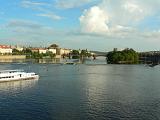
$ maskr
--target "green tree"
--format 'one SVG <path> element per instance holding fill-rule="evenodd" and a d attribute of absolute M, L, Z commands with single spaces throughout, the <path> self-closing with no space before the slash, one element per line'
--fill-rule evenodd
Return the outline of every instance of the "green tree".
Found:
<path fill-rule="evenodd" d="M 80 55 L 84 57 L 90 57 L 91 56 L 91 52 L 90 54 L 87 50 L 81 50 L 81 54 Z"/>
<path fill-rule="evenodd" d="M 30 48 L 26 48 L 22 50 L 22 54 L 26 55 L 27 58 L 32 58 L 32 52 Z"/>
<path fill-rule="evenodd" d="M 53 57 L 57 56 L 50 51 L 47 51 L 45 55 L 45 56 L 49 56 L 51 58 L 55 58 Z"/>
<path fill-rule="evenodd" d="M 79 55 L 80 55 L 78 50 L 72 50 L 72 54 L 71 52 L 72 56 L 72 59 L 79 59 L 80 58 Z"/>
<path fill-rule="evenodd" d="M 139 60 L 138 53 L 132 49 L 126 48 L 128 49 L 125 49 L 121 51 L 112 51 L 108 53 L 106 57 L 107 57 L 107 62 L 110 64 L 134 64 L 138 63 L 138 58 Z"/>
<path fill-rule="evenodd" d="M 23 52 L 16 49 L 13 49 L 12 51 L 12 55 L 22 55 L 23 53 Z"/>
<path fill-rule="evenodd" d="M 48 47 L 50 48 L 58 48 L 59 46 L 57 44 L 53 44 Z"/>

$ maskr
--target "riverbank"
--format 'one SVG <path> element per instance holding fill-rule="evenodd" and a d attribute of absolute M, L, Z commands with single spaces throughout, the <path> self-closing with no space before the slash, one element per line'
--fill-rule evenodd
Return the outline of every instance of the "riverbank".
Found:
<path fill-rule="evenodd" d="M 0 55 L 0 60 L 5 59 L 3 60 L 8 59 L 26 59 L 26 55 Z"/>

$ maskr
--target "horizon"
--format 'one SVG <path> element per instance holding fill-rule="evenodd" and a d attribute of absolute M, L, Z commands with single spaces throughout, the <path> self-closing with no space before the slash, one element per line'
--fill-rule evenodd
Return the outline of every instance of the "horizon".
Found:
<path fill-rule="evenodd" d="M 132 48 L 137 51 L 159 51 L 160 35 L 160 27 L 159 29 L 160 21 L 160 1 L 156 0 L 151 1 L 149 0 L 133 0 L 120 0 L 122 1 L 114 0 L 78 0 L 80 1 L 72 0 L 10 0 L 0 1 L 0 43 L 8 45 L 39 46 L 47 46 L 51 44 L 55 43 L 59 45 L 63 48 L 80 49 L 86 49 L 98 51 L 110 51 L 114 48 Z"/>
<path fill-rule="evenodd" d="M 77 48 L 73 49 L 65 47 L 61 47 L 61 46 L 57 44 L 55 44 L 59 46 L 59 48 L 65 49 L 78 50 L 89 50 L 91 52 L 110 52 L 115 50 L 113 49 L 117 49 L 117 51 L 122 51 L 126 49 L 132 49 L 135 50 L 132 48 L 112 48 L 111 50 L 107 51 L 96 50 L 84 48 L 79 48 L 75 49 Z M 53 44 L 51 44 L 47 46 L 35 46 L 27 45 L 29 46 L 21 45 L 14 45 L 0 44 L 0 46 L 5 46 L 16 47 L 29 48 L 46 48 L 46 49 L 51 45 Z M 152 50 L 142 51 L 138 51 L 134 50 L 137 52 L 155 52 L 159 51 L 160 53 L 160 50 Z"/>

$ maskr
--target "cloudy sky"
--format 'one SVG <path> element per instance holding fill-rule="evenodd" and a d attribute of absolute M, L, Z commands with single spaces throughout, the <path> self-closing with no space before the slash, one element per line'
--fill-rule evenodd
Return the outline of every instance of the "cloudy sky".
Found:
<path fill-rule="evenodd" d="M 0 44 L 5 44 L 16 45 L 47 46 L 53 43 L 57 43 L 62 47 L 78 49 L 80 48 L 83 49 L 87 48 L 91 50 L 97 50 L 106 51 L 111 50 L 116 47 L 120 49 L 128 47 L 139 51 L 160 50 L 160 0 L 0 0 Z"/>

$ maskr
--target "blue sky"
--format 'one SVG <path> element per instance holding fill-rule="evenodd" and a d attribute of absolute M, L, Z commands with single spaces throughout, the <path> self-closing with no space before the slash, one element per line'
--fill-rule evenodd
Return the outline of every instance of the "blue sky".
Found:
<path fill-rule="evenodd" d="M 111 50 L 115 47 L 122 49 L 128 47 L 132 48 L 138 51 L 160 50 L 159 43 L 160 45 L 160 1 L 158 0 L 77 0 L 12 0 L 0 0 L 0 44 L 20 45 L 35 46 L 47 46 L 51 44 L 56 43 L 63 47 L 77 49 L 85 49 L 107 51 Z"/>

